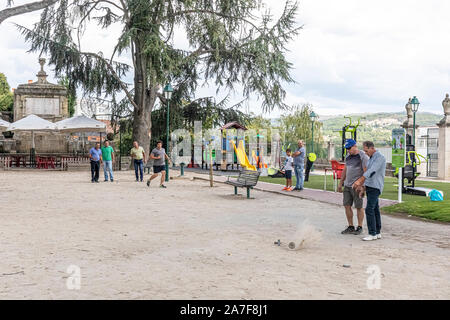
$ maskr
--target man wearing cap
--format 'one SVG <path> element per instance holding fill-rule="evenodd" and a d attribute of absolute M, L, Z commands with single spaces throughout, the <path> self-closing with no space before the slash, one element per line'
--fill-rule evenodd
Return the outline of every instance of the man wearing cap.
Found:
<path fill-rule="evenodd" d="M 352 139 L 347 139 L 346 142 L 345 147 L 347 151 L 347 155 L 345 159 L 345 166 L 343 170 L 341 179 L 338 187 L 338 191 L 343 193 L 343 204 L 345 208 L 346 217 L 348 222 L 348 227 L 340 233 L 344 234 L 360 234 L 363 230 L 362 226 L 364 218 L 363 200 L 359 193 L 359 190 L 352 188 L 353 184 L 360 178 L 361 178 L 366 170 L 369 159 L 365 152 L 359 150 L 356 144 L 356 141 Z M 352 205 L 354 205 L 357 211 L 358 227 L 355 229 L 353 222 L 353 214 Z M 345 189 L 342 189 L 343 185 Z"/>
<path fill-rule="evenodd" d="M 357 190 L 359 188 L 364 185 L 366 189 L 367 199 L 366 210 L 366 219 L 369 235 L 363 238 L 364 241 L 369 241 L 381 239 L 381 217 L 379 207 L 379 197 L 383 190 L 386 167 L 386 159 L 380 152 L 376 150 L 372 141 L 364 141 L 363 144 L 364 152 L 368 155 L 370 159 L 367 165 L 367 170 L 353 185 L 353 189 Z"/>

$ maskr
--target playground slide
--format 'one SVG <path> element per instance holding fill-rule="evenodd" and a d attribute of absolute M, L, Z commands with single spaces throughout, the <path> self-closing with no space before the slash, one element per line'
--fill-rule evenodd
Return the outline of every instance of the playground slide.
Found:
<path fill-rule="evenodd" d="M 256 167 L 252 165 L 251 165 L 245 152 L 245 151 L 242 139 L 241 141 L 240 139 L 238 148 L 236 148 L 234 141 L 230 141 L 233 145 L 237 158 L 241 166 L 249 170 L 251 170 L 256 171 Z"/>

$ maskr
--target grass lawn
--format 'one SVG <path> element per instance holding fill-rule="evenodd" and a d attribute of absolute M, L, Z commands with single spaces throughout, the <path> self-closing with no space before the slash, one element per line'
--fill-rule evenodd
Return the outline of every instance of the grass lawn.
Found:
<path fill-rule="evenodd" d="M 383 211 L 389 213 L 404 213 L 428 219 L 446 222 L 450 222 L 450 183 L 444 183 L 424 181 L 416 181 L 416 186 L 437 189 L 444 192 L 444 201 L 438 202 L 433 202 L 427 197 L 418 196 L 403 194 L 403 203 L 383 208 Z M 396 200 L 398 197 L 397 178 L 386 177 L 384 189 L 381 198 Z M 323 190 L 324 184 L 324 176 L 310 175 L 309 181 L 304 184 L 305 188 L 319 189 Z M 283 178 L 260 177 L 260 181 L 285 185 L 285 179 Z M 334 191 L 332 176 L 327 176 L 327 191 Z M 295 177 L 293 177 L 293 183 L 295 186 Z"/>

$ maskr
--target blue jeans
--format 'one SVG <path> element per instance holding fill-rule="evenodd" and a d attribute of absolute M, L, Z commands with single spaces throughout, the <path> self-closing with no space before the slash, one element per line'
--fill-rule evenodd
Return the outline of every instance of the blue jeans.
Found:
<path fill-rule="evenodd" d="M 304 169 L 304 165 L 294 165 L 294 169 L 296 178 L 296 184 L 295 188 L 299 189 L 303 189 L 304 181 L 304 175 L 303 171 Z"/>
<path fill-rule="evenodd" d="M 137 181 L 139 180 L 138 171 L 139 170 L 140 177 L 140 181 L 143 181 L 143 160 L 138 160 L 134 159 L 134 165 L 136 180 Z"/>
<path fill-rule="evenodd" d="M 368 230 L 369 234 L 373 236 L 379 234 L 381 230 L 381 217 L 379 208 L 378 199 L 381 193 L 379 189 L 374 188 L 366 186 L 367 202 L 365 211 Z"/>
<path fill-rule="evenodd" d="M 111 181 L 113 181 L 114 178 L 113 175 L 112 161 L 111 160 L 109 161 L 103 161 L 104 167 L 104 173 L 105 181 L 109 180 L 108 179 L 108 173 L 109 171 L 109 176 Z"/>

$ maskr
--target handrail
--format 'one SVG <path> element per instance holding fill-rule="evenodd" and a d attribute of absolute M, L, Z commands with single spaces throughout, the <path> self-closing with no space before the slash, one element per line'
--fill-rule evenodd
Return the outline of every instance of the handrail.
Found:
<path fill-rule="evenodd" d="M 408 159 L 407 165 L 411 165 L 412 163 L 411 154 L 415 154 L 416 155 L 416 159 L 418 159 L 418 161 L 414 161 L 414 165 L 412 166 L 420 165 L 421 163 L 420 158 L 421 156 L 424 160 L 428 160 L 425 157 L 419 154 L 415 151 L 409 150 L 411 151 L 407 151 Z"/>

